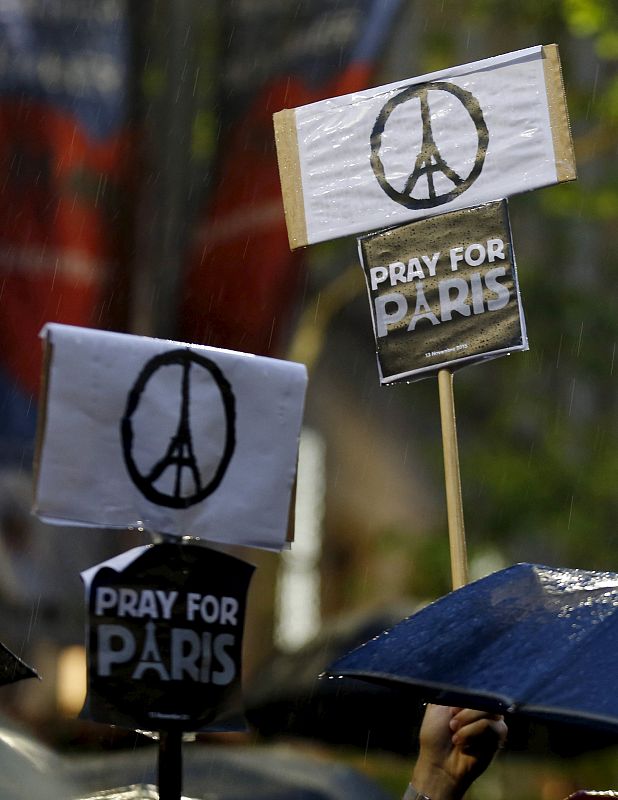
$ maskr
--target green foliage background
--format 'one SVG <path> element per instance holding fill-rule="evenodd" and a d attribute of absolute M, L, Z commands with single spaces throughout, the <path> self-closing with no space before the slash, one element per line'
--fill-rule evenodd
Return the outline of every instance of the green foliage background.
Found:
<path fill-rule="evenodd" d="M 468 544 L 472 559 L 489 549 L 500 553 L 504 562 L 529 561 L 584 568 L 618 570 L 618 476 L 617 423 L 618 260 L 616 254 L 616 224 L 618 220 L 618 5 L 610 0 L 500 0 L 472 0 L 468 2 L 420 3 L 425 29 L 419 43 L 423 71 L 537 44 L 559 44 L 578 167 L 578 181 L 510 199 L 512 232 L 531 350 L 460 372 L 455 379 L 460 454 Z M 422 558 L 432 560 L 442 545 L 425 542 Z M 445 575 L 437 571 L 438 576 L 435 590 L 444 589 Z"/>

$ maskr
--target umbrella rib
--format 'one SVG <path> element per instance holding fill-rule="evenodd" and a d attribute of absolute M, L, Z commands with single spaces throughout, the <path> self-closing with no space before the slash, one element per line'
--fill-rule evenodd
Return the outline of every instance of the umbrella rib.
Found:
<path fill-rule="evenodd" d="M 552 718 L 569 722 L 576 720 L 580 720 L 581 722 L 592 721 L 600 723 L 612 730 L 616 732 L 616 719 L 612 716 L 587 711 L 583 713 L 579 710 L 565 707 L 559 708 L 537 704 L 527 704 L 523 703 L 516 706 L 516 712 L 528 715 L 538 715 L 543 717 Z"/>
<path fill-rule="evenodd" d="M 372 682 L 379 682 L 408 684 L 423 689 L 432 689 L 464 696 L 468 694 L 496 701 L 504 711 L 514 707 L 518 707 L 517 700 L 494 692 L 480 690 L 468 691 L 457 685 L 423 679 L 416 680 L 412 677 L 398 676 L 394 678 L 393 674 L 374 671 L 346 670 L 341 674 L 332 674 L 333 677 L 347 677 L 362 678 Z"/>

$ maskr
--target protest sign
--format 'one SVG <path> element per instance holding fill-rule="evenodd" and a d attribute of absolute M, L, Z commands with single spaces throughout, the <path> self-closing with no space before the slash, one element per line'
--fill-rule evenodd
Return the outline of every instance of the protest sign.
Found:
<path fill-rule="evenodd" d="M 213 348 L 54 324 L 43 330 L 47 354 L 46 392 L 39 424 L 34 509 L 38 516 L 51 523 L 119 528 L 138 527 L 155 532 L 279 550 L 286 544 L 290 498 L 295 476 L 307 373 L 304 365 Z"/>
<path fill-rule="evenodd" d="M 368 235 L 359 239 L 359 252 L 366 279 L 375 336 L 380 382 L 386 384 L 397 381 L 424 378 L 445 367 L 452 369 L 519 350 L 526 350 L 528 346 L 520 297 L 506 201 L 498 201 L 473 208 L 460 210 Z"/>
<path fill-rule="evenodd" d="M 88 635 L 88 693 L 82 716 L 100 722 L 150 730 L 194 731 L 212 727 L 239 728 L 242 641 L 247 591 L 254 567 L 239 559 L 195 544 L 165 543 L 131 550 L 82 573 L 89 616 Z"/>
<path fill-rule="evenodd" d="M 291 249 L 317 242 L 374 230 L 478 204 L 575 178 L 575 165 L 557 46 L 535 47 L 364 91 L 278 112 L 274 120 L 283 196 Z"/>

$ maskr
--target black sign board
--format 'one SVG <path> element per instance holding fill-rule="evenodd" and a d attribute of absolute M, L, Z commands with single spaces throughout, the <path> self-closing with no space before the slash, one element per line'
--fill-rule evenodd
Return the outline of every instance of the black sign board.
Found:
<path fill-rule="evenodd" d="M 133 550 L 83 573 L 89 614 L 88 645 L 88 693 L 82 716 L 100 722 L 150 730 L 193 731 L 217 728 L 238 728 L 242 643 L 247 592 L 254 567 L 240 559 L 199 545 L 182 543 L 163 543 Z"/>
<path fill-rule="evenodd" d="M 378 232 L 359 238 L 359 252 L 366 279 L 373 320 L 380 380 L 383 384 L 426 377 L 447 366 L 451 369 L 518 350 L 528 349 L 506 203 L 504 200 L 449 213 Z"/>

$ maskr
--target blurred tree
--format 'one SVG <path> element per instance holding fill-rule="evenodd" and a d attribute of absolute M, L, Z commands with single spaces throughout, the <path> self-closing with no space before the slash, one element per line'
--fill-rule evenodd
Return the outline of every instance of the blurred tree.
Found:
<path fill-rule="evenodd" d="M 531 349 L 529 353 L 501 359 L 456 375 L 456 391 L 464 498 L 471 556 L 490 545 L 499 547 L 508 561 L 523 560 L 597 569 L 618 569 L 616 553 L 618 506 L 614 483 L 618 473 L 617 436 L 616 349 L 618 330 L 615 249 L 611 246 L 618 214 L 618 169 L 616 159 L 616 137 L 618 118 L 618 7 L 609 0 L 549 0 L 545 3 L 475 0 L 462 9 L 461 25 L 445 24 L 455 4 L 446 2 L 439 10 L 423 3 L 428 15 L 423 67 L 430 68 L 539 43 L 559 43 L 579 173 L 578 182 L 536 192 L 511 200 L 513 235 Z"/>
<path fill-rule="evenodd" d="M 455 382 L 464 504 L 471 565 L 489 553 L 491 562 L 538 561 L 565 566 L 618 570 L 616 550 L 618 503 L 613 485 L 618 474 L 616 392 L 618 321 L 616 314 L 616 262 L 612 241 L 618 213 L 617 135 L 618 131 L 618 7 L 610 0 L 472 0 L 463 6 L 454 0 L 420 0 L 406 5 L 401 23 L 393 34 L 378 83 L 385 83 L 533 45 L 555 43 L 559 44 L 579 174 L 578 181 L 511 198 L 510 207 L 514 243 L 531 350 L 459 372 Z M 316 293 L 305 314 L 314 324 L 299 327 L 299 355 L 324 363 L 342 340 L 350 347 L 368 349 L 369 321 L 363 287 L 342 269 L 356 259 L 349 240 L 323 244 L 310 249 L 310 285 Z M 435 381 L 383 389 L 386 405 L 405 404 L 411 420 L 407 434 L 410 444 L 423 457 L 416 460 L 418 473 L 442 491 L 442 460 Z M 432 536 L 413 519 L 394 536 L 402 558 L 409 563 L 408 589 L 412 595 L 437 596 L 448 589 L 448 546 L 443 518 Z M 332 303 L 344 285 L 347 292 L 343 307 Z M 355 366 L 358 397 L 365 391 Z M 331 354 L 318 352 L 327 341 Z"/>

